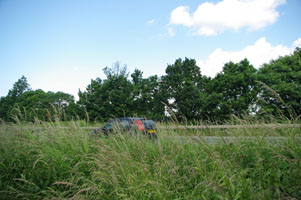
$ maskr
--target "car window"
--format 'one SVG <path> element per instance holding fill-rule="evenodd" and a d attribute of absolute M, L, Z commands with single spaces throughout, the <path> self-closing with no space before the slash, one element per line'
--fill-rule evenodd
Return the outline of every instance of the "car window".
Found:
<path fill-rule="evenodd" d="M 133 128 L 137 129 L 141 131 L 147 130 L 156 129 L 155 124 L 156 123 L 152 120 L 150 120 L 135 118 L 128 118 L 130 119 L 125 118 L 123 119 L 112 119 L 107 122 L 104 126 L 103 128 L 109 130 L 114 130 L 125 129 L 129 130 Z"/>
<path fill-rule="evenodd" d="M 129 120 L 121 120 L 119 125 L 120 125 L 121 128 L 130 128 L 130 124 Z"/>
<path fill-rule="evenodd" d="M 104 127 L 106 129 L 112 129 L 112 123 L 106 123 Z"/>
<path fill-rule="evenodd" d="M 150 120 L 145 120 L 144 122 L 144 126 L 148 129 L 155 129 L 156 128 L 155 125 L 154 121 Z"/>

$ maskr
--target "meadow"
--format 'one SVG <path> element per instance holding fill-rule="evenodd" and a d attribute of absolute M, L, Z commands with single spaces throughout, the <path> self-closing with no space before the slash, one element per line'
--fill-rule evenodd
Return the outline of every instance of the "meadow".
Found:
<path fill-rule="evenodd" d="M 164 129 L 167 124 L 159 124 L 158 140 L 152 140 L 140 135 L 132 136 L 121 133 L 112 137 L 90 136 L 86 130 L 80 127 L 90 125 L 82 121 L 73 121 L 66 123 L 57 121 L 50 123 L 42 122 L 30 124 L 26 123 L 8 124 L 2 123 L 0 127 L 0 199 L 301 199 L 301 150 L 299 137 L 301 132 L 299 128 L 284 128 L 224 129 L 180 130 Z M 211 144 L 201 140 L 194 140 L 193 136 L 215 136 L 252 137 L 252 140 L 235 141 Z M 279 136 L 287 138 L 280 143 L 272 143 L 264 138 L 268 136 Z M 182 142 L 174 138 L 186 136 L 187 142 Z M 242 121 L 238 123 L 253 124 L 256 122 Z"/>

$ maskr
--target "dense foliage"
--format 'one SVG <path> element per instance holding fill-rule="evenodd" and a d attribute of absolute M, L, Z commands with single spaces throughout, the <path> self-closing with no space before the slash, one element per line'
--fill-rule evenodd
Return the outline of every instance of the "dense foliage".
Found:
<path fill-rule="evenodd" d="M 200 69 L 196 64 L 196 60 L 184 58 L 186 60 L 177 59 L 174 64 L 167 66 L 166 71 L 166 75 L 162 77 L 161 88 L 165 96 L 165 102 L 175 113 L 179 117 L 183 116 L 189 120 L 196 119 L 200 119 L 202 116 L 203 107 L 204 103 L 202 98 L 205 92 L 206 77 L 202 76 Z"/>
<path fill-rule="evenodd" d="M 285 116 L 289 118 L 295 118 L 301 115 L 301 48 L 296 48 L 293 55 L 289 56 L 286 56 L 270 62 L 269 64 L 265 64 L 262 68 L 259 69 L 258 75 L 258 79 L 263 86 L 263 90 L 261 90 L 259 103 L 260 107 L 260 114 L 272 114 L 275 116 Z"/>
<path fill-rule="evenodd" d="M 1 98 L 0 103 L 0 108 L 1 118 L 7 121 L 20 121 L 18 120 L 31 121 L 39 120 L 46 121 L 54 121 L 58 119 L 63 120 L 69 120 L 73 118 L 71 116 L 81 113 L 77 110 L 78 105 L 75 104 L 73 96 L 62 92 L 45 92 L 42 90 L 31 90 L 27 82 L 24 76 L 15 83 L 14 88 L 10 90 L 7 96 Z M 73 112 L 76 111 L 76 113 Z"/>
<path fill-rule="evenodd" d="M 240 62 L 236 64 L 232 62 L 225 64 L 222 72 L 218 73 L 216 77 L 209 83 L 208 90 L 212 95 L 207 94 L 209 95 L 208 105 L 212 106 L 208 109 L 212 113 L 208 113 L 209 117 L 216 119 L 223 120 L 227 118 L 232 114 L 238 116 L 242 116 L 251 112 L 252 112 L 251 106 L 255 103 L 259 89 L 256 83 L 256 69 L 252 65 L 251 66 L 246 58 Z"/>
<path fill-rule="evenodd" d="M 245 59 L 237 63 L 230 62 L 225 64 L 222 72 L 218 73 L 214 78 L 207 77 L 202 74 L 194 59 L 177 59 L 174 64 L 168 65 L 162 77 L 154 76 L 143 78 L 143 72 L 137 69 L 131 74 L 117 62 L 112 68 L 106 67 L 104 71 L 107 79 L 96 78 L 87 86 L 85 91 L 79 91 L 79 99 L 76 103 L 73 96 L 60 92 L 54 93 L 40 90 L 32 91 L 24 75 L 19 79 L 5 97 L 0 98 L 0 119 L 7 121 L 15 121 L 21 119 L 27 121 L 41 120 L 52 121 L 54 115 L 61 120 L 82 119 L 93 121 L 103 121 L 113 117 L 138 116 L 162 120 L 171 115 L 183 120 L 210 120 L 222 122 L 228 119 L 232 115 L 238 116 L 251 115 L 261 117 L 271 115 L 280 118 L 297 119 L 301 114 L 301 48 L 296 48 L 293 54 L 273 60 L 257 70 Z"/>

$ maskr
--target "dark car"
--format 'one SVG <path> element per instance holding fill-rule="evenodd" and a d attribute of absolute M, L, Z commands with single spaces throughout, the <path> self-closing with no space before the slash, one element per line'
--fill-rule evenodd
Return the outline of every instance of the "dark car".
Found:
<path fill-rule="evenodd" d="M 157 138 L 157 131 L 155 123 L 153 120 L 149 120 L 142 118 L 138 118 L 128 117 L 126 118 L 117 118 L 110 120 L 102 127 L 93 131 L 94 133 L 98 133 L 98 135 L 101 131 L 105 136 L 109 136 L 109 134 L 116 133 L 128 132 L 129 133 L 141 133 L 150 137 L 151 138 Z"/>

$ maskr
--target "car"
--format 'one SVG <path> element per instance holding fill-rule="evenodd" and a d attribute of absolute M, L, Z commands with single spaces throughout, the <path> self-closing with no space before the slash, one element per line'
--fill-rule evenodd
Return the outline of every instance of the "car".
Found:
<path fill-rule="evenodd" d="M 103 133 L 107 138 L 110 134 L 127 132 L 136 134 L 138 133 L 142 133 L 142 134 L 155 139 L 157 138 L 157 129 L 154 121 L 143 118 L 126 117 L 124 118 L 117 118 L 109 120 L 104 126 L 98 129 L 95 129 L 92 133 L 96 134 Z"/>

